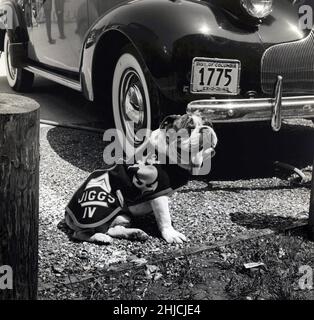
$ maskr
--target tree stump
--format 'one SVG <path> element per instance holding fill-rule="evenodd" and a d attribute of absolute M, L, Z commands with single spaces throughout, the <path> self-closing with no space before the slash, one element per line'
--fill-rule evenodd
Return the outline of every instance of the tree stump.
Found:
<path fill-rule="evenodd" d="M 314 242 L 314 162 L 313 160 L 313 164 L 312 181 L 312 186 L 311 193 L 310 204 L 309 221 L 309 236 Z"/>
<path fill-rule="evenodd" d="M 38 246 L 39 182 L 39 105 L 34 101 L 25 97 L 7 94 L 0 94 L 0 300 L 25 300 L 37 298 L 38 276 Z M 11 269 L 13 276 L 11 280 L 8 268 Z M 4 284 L 8 287 L 3 288 Z"/>

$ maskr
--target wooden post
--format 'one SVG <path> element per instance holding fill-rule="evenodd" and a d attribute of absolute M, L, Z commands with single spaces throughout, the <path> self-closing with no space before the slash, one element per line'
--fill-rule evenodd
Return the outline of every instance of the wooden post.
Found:
<path fill-rule="evenodd" d="M 312 186 L 311 193 L 310 204 L 309 221 L 309 236 L 314 242 L 314 162 L 313 160 L 313 164 L 312 181 Z"/>
<path fill-rule="evenodd" d="M 34 101 L 25 97 L 7 94 L 0 94 L 0 300 L 25 300 L 37 298 L 38 276 L 38 224 L 39 202 L 39 105 Z M 3 278 L 10 282 L 9 273 L 4 271 L 6 267 L 12 268 L 12 289 L 3 289 Z"/>

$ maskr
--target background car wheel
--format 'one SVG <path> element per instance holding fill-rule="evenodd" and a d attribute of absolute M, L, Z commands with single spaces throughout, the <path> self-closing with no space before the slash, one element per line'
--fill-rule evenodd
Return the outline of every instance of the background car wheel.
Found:
<path fill-rule="evenodd" d="M 9 51 L 9 47 L 10 41 L 8 36 L 6 33 L 4 47 L 5 60 L 6 74 L 9 85 L 12 89 L 18 92 L 26 92 L 30 90 L 33 84 L 34 78 L 34 74 L 30 72 L 20 68 L 16 68 L 12 67 L 11 62 L 10 54 Z"/>
<path fill-rule="evenodd" d="M 117 62 L 114 72 L 112 90 L 112 97 L 113 115 L 115 126 L 122 134 L 119 138 L 121 146 L 123 145 L 126 158 L 132 157 L 137 150 L 146 143 L 150 131 L 157 128 L 161 118 L 160 111 L 161 97 L 155 85 L 152 81 L 150 75 L 146 72 L 142 62 L 136 51 L 132 48 L 128 46 L 122 50 L 120 57 Z"/>

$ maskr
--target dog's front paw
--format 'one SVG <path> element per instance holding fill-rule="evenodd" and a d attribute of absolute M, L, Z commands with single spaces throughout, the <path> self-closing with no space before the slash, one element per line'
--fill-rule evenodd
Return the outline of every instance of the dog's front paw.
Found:
<path fill-rule="evenodd" d="M 171 227 L 172 228 L 167 228 L 162 230 L 161 233 L 163 238 L 166 242 L 171 244 L 173 243 L 177 244 L 181 244 L 186 241 L 187 241 L 186 236 L 181 233 L 175 230 L 175 229 Z"/>
<path fill-rule="evenodd" d="M 133 232 L 130 235 L 130 240 L 136 241 L 140 241 L 144 242 L 144 241 L 148 240 L 149 236 L 143 231 L 141 230 L 137 230 Z"/>
<path fill-rule="evenodd" d="M 96 243 L 105 244 L 111 244 L 113 241 L 113 239 L 108 235 L 101 233 L 97 233 L 95 234 L 91 237 L 91 241 Z"/>

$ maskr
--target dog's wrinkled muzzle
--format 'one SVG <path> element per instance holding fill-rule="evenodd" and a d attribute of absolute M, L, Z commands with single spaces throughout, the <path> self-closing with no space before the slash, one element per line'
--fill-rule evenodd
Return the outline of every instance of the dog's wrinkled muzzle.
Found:
<path fill-rule="evenodd" d="M 201 118 L 194 116 L 186 120 L 186 116 L 178 117 L 179 116 L 175 116 L 168 118 L 162 123 L 166 124 L 152 133 L 151 142 L 158 151 L 162 151 L 162 153 L 167 154 L 172 164 L 177 164 L 187 170 L 194 175 L 201 174 L 206 171 L 209 167 L 208 174 L 211 167 L 211 160 L 215 155 L 215 149 L 218 143 L 217 135 L 212 127 L 204 124 Z M 175 124 L 171 125 L 171 121 L 175 121 Z M 199 170 L 203 168 L 205 167 L 205 170 Z"/>
<path fill-rule="evenodd" d="M 199 130 L 199 132 L 201 136 L 207 143 L 208 144 L 210 144 L 212 149 L 216 148 L 216 147 L 218 143 L 218 139 L 216 134 L 213 128 L 209 126 L 202 126 Z"/>

